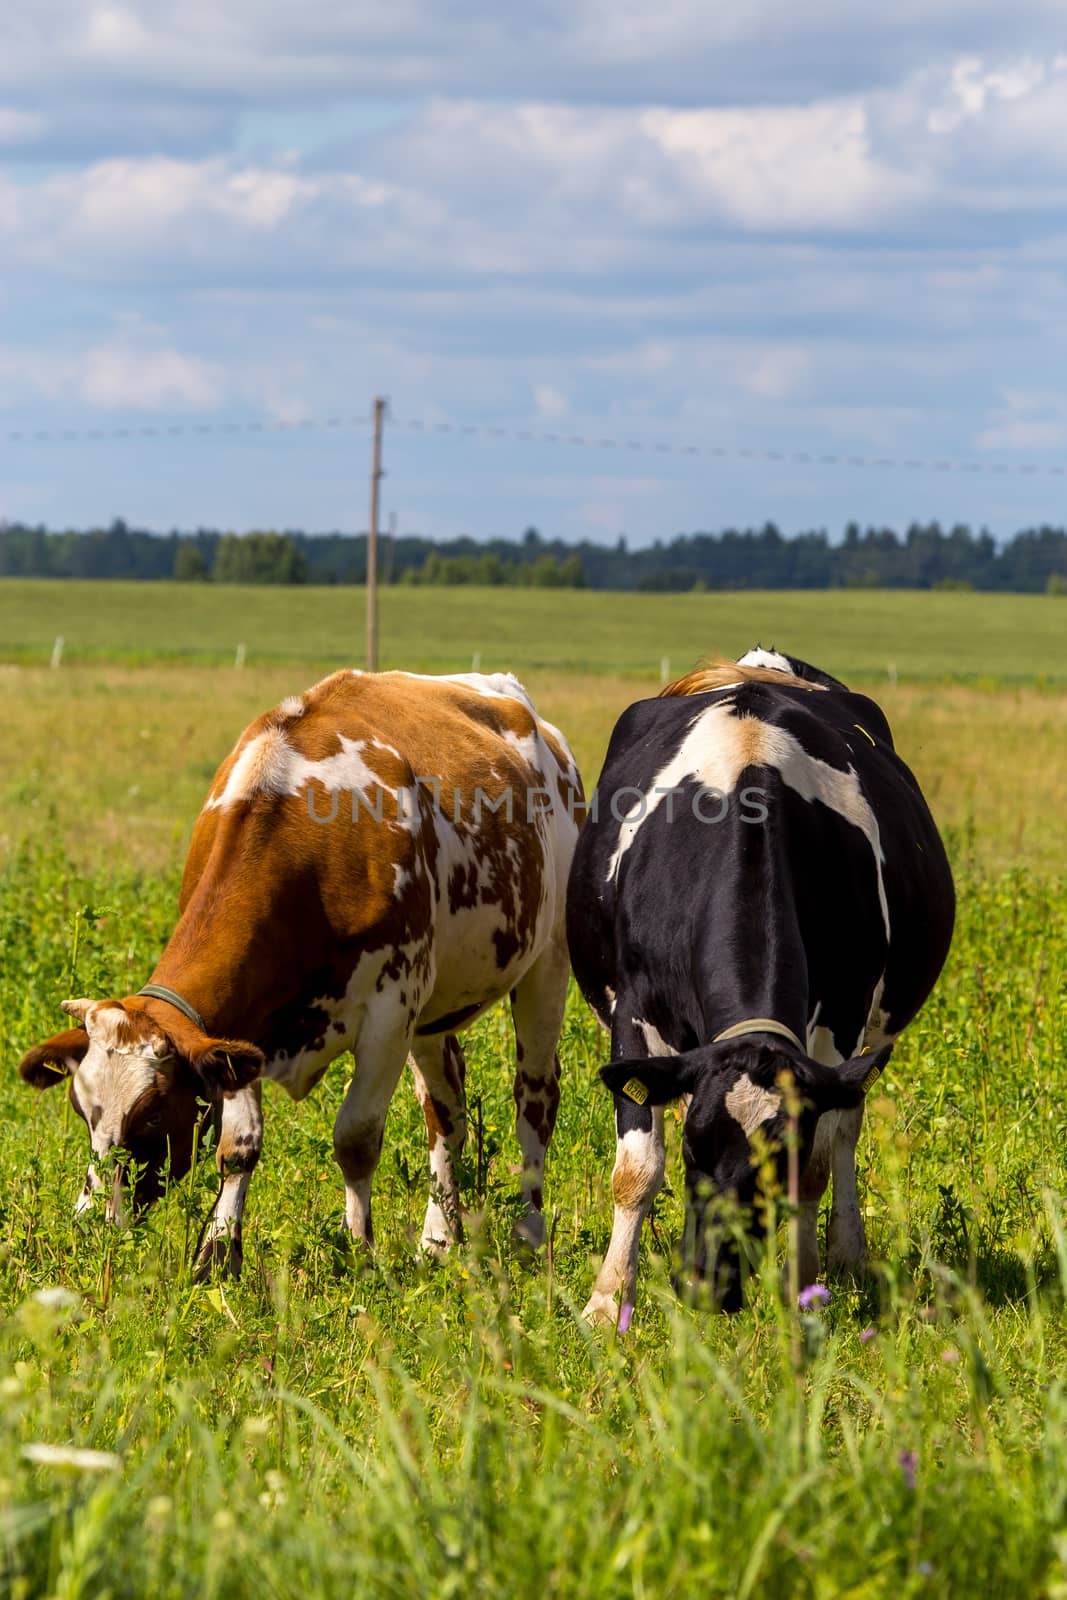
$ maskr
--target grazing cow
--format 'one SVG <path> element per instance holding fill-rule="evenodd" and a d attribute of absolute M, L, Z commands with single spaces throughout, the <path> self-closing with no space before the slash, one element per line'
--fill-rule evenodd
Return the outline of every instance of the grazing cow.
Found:
<path fill-rule="evenodd" d="M 571 869 L 567 921 L 572 964 L 586 998 L 610 1032 L 613 1061 L 601 1074 L 614 1095 L 618 1153 L 613 1173 L 614 1223 L 610 1246 L 585 1313 L 592 1320 L 613 1320 L 634 1300 L 640 1229 L 664 1177 L 663 1105 L 688 1096 L 683 1145 L 687 1190 L 686 1268 L 700 1284 L 709 1272 L 706 1232 L 708 1196 L 732 1194 L 743 1207 L 753 1204 L 757 1178 L 750 1141 L 757 1129 L 779 1148 L 779 1178 L 785 1173 L 783 1073 L 791 1073 L 804 1108 L 799 1123 L 800 1281 L 816 1281 L 818 1202 L 833 1175 L 827 1258 L 833 1269 L 859 1269 L 867 1247 L 856 1194 L 855 1155 L 866 1088 L 887 1061 L 893 1041 L 927 998 L 948 953 L 954 917 L 954 886 L 941 842 L 916 780 L 895 752 L 886 717 L 872 701 L 798 660 L 759 649 L 696 671 L 624 712 L 616 727 Z M 711 1267 L 711 1293 L 726 1310 L 741 1306 L 739 1252 L 720 1243 Z"/>
<path fill-rule="evenodd" d="M 372 1243 L 370 1196 L 388 1105 L 408 1054 L 428 1130 L 432 1184 L 422 1237 L 426 1249 L 442 1248 L 459 1235 L 459 1204 L 454 1163 L 465 1139 L 464 1057 L 455 1033 L 504 995 L 510 995 L 517 1042 L 516 1113 L 525 1213 L 517 1231 L 532 1245 L 542 1242 L 542 1172 L 559 1099 L 557 1046 L 568 978 L 563 905 L 582 789 L 573 758 L 558 730 L 538 718 L 524 689 L 512 675 L 433 677 L 341 671 L 251 723 L 219 770 L 193 832 L 180 895 L 179 920 L 147 987 L 124 999 L 66 1001 L 63 1008 L 81 1024 L 28 1051 L 21 1076 L 40 1088 L 69 1074 L 71 1102 L 88 1124 L 93 1160 L 120 1146 L 141 1169 L 132 1191 L 135 1208 L 155 1200 L 164 1178 L 188 1171 L 204 1095 L 221 1105 L 218 1199 L 201 1238 L 200 1274 L 217 1262 L 239 1272 L 244 1197 L 262 1146 L 261 1074 L 303 1099 L 342 1051 L 353 1051 L 357 1066 L 334 1127 L 334 1150 L 346 1184 L 346 1226 L 357 1240 Z M 91 1165 L 81 1206 L 102 1182 Z M 121 1197 L 121 1171 L 109 1202 L 113 1215 Z"/>

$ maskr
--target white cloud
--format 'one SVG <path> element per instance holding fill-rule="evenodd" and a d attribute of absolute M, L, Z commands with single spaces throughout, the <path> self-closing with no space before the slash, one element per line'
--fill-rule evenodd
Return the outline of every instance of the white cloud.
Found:
<path fill-rule="evenodd" d="M 739 374 L 741 384 L 750 394 L 774 400 L 785 399 L 802 387 L 812 368 L 812 357 L 808 350 L 797 347 L 771 347 L 754 353 L 745 362 Z"/>
<path fill-rule="evenodd" d="M 215 364 L 159 344 L 139 346 L 126 343 L 98 344 L 78 351 L 49 348 L 22 348 L 0 347 L 0 392 L 9 409 L 25 407 L 27 394 L 56 401 L 75 393 L 89 406 L 113 410 L 154 411 L 169 409 L 209 410 L 218 406 L 226 392 L 225 376 Z"/>
<path fill-rule="evenodd" d="M 15 108 L 0 106 L 0 147 L 16 147 L 30 144 L 41 136 L 46 127 L 46 119 L 39 114 Z"/>
<path fill-rule="evenodd" d="M 1067 55 L 1052 50 L 1045 55 L 1011 54 L 992 60 L 968 55 L 945 65 L 923 69 L 900 84 L 869 97 L 872 137 L 878 152 L 891 154 L 899 166 L 910 164 L 923 169 L 952 206 L 977 212 L 987 209 L 1024 211 L 1036 201 L 1039 210 L 1050 210 L 1056 202 L 1041 186 L 1061 182 L 1067 171 Z"/>
<path fill-rule="evenodd" d="M 226 223 L 257 231 L 270 231 L 319 194 L 321 183 L 282 171 L 251 168 L 233 170 L 222 160 L 187 162 L 163 158 L 119 159 L 96 164 L 74 177 L 64 176 L 47 180 L 39 190 L 42 203 L 59 211 L 66 209 L 70 231 L 107 242 L 130 237 L 167 243 L 162 231 L 177 226 Z"/>
<path fill-rule="evenodd" d="M 551 104 L 496 106 L 472 102 L 438 102 L 382 151 L 391 171 L 413 183 L 431 178 L 448 186 L 461 202 L 498 203 L 505 212 L 532 202 L 541 218 L 581 212 L 583 227 L 570 255 L 598 229 L 652 232 L 699 225 L 738 226 L 771 233 L 879 226 L 928 199 L 928 182 L 872 152 L 866 106 L 854 99 L 794 107 L 758 107 L 675 111 L 663 107 L 583 110 Z"/>
<path fill-rule="evenodd" d="M 1011 390 L 1004 394 L 1002 403 L 994 409 L 989 421 L 979 434 L 978 445 L 981 450 L 1030 453 L 1067 449 L 1067 403 L 1062 394 Z"/>
<path fill-rule="evenodd" d="M 218 405 L 222 394 L 221 375 L 209 364 L 167 348 L 149 352 L 119 347 L 98 347 L 85 353 L 79 375 L 79 388 L 90 405 L 114 409 L 159 410 L 177 405 L 194 409 L 208 409 Z"/>
<path fill-rule="evenodd" d="M 70 377 L 70 364 L 47 350 L 26 350 L 0 346 L 0 408 L 11 411 L 24 409 L 29 398 L 54 399 L 62 394 Z"/>
<path fill-rule="evenodd" d="M 1064 282 L 1067 265 L 1067 67 L 1057 29 L 1063 0 L 907 0 L 879 13 L 838 0 L 783 1 L 509 0 L 394 0 L 388 7 L 232 0 L 38 0 L 0 10 L 0 141 L 18 160 L 0 180 L 0 311 L 27 348 L 0 354 L 0 405 L 22 422 L 68 420 L 75 407 L 208 410 L 238 402 L 290 422 L 361 408 L 373 392 L 389 392 L 400 415 L 527 425 L 533 415 L 582 435 L 919 453 L 965 454 L 979 437 L 987 448 L 1062 448 L 1060 412 L 1032 397 L 1055 392 L 1067 353 Z M 610 475 L 591 489 L 592 452 L 552 481 L 538 469 L 492 478 L 495 443 L 464 493 L 446 461 L 426 478 L 420 520 L 481 530 L 500 494 L 518 528 L 544 496 L 562 517 L 597 519 L 635 534 L 666 514 L 685 527 L 683 510 Z M 275 456 L 254 486 L 204 480 L 197 516 L 244 496 L 277 494 L 293 522 L 312 520 L 320 476 L 271 477 Z M 689 523 L 742 515 L 717 499 L 725 466 Z M 192 478 L 176 470 L 171 489 L 188 504 Z M 656 473 L 698 470 L 657 454 Z M 771 489 L 765 472 L 747 505 Z M 144 481 L 165 505 L 163 480 Z M 339 517 L 352 515 L 347 480 Z"/>
<path fill-rule="evenodd" d="M 660 378 L 674 370 L 681 352 L 677 345 L 662 338 L 654 340 L 643 339 L 634 345 L 620 341 L 610 354 L 605 355 L 598 353 L 588 358 L 587 363 L 590 370 L 627 379 L 632 383 L 639 379 Z"/>
<path fill-rule="evenodd" d="M 150 47 L 150 37 L 140 18 L 129 8 L 113 5 L 95 6 L 88 14 L 82 35 L 84 52 L 90 60 L 126 62 L 144 57 Z"/>
<path fill-rule="evenodd" d="M 680 112 L 657 110 L 643 115 L 643 132 L 661 149 L 680 181 L 674 210 L 703 211 L 755 229 L 771 231 L 886 226 L 897 213 L 927 199 L 927 186 L 923 180 L 876 159 L 871 150 L 866 109 L 855 100 L 804 107 Z"/>
<path fill-rule="evenodd" d="M 522 0 L 458 0 L 446 6 L 420 0 L 338 7 L 329 0 L 231 0 L 223 7 L 195 0 L 36 0 L 33 6 L 7 6 L 0 15 L 0 78 L 23 92 L 151 88 L 174 97 L 211 94 L 239 103 L 317 104 L 329 95 L 485 94 L 538 100 L 548 92 L 573 101 L 683 104 L 810 100 L 902 78 L 933 59 L 1005 52 L 1025 38 L 1035 52 L 1057 47 L 1063 28 L 1059 0 L 1022 0 L 1008 8 L 999 0 L 900 0 L 891 8 L 872 9 L 847 0 L 810 0 L 803 8 L 784 0 L 658 0 Z"/>
<path fill-rule="evenodd" d="M 1059 59 L 1047 66 L 1044 62 L 1023 59 L 1000 70 L 986 70 L 980 58 L 968 57 L 952 64 L 943 98 L 929 112 L 926 124 L 934 134 L 951 133 L 968 119 L 980 118 L 990 105 L 1000 102 L 1012 102 L 1026 98 L 1061 70 Z"/>
<path fill-rule="evenodd" d="M 1015 214 L 1031 233 L 1059 224 L 1067 179 L 1067 58 L 981 63 L 969 57 L 940 72 L 926 71 L 893 89 L 793 106 L 581 108 L 555 104 L 433 100 L 402 130 L 367 135 L 348 162 L 315 168 L 292 157 L 274 162 L 215 155 L 195 161 L 162 155 L 117 157 L 16 182 L 0 179 L 0 237 L 8 268 L 54 266 L 61 274 L 134 276 L 153 262 L 211 277 L 239 270 L 257 279 L 401 272 L 408 277 L 616 282 L 628 272 L 696 283 L 723 239 L 745 235 L 817 240 L 846 235 L 967 238 L 977 217 L 988 231 Z"/>
<path fill-rule="evenodd" d="M 818 237 L 842 233 L 895 234 L 932 230 L 942 236 L 994 210 L 1051 221 L 1062 213 L 1061 180 L 1067 173 L 1067 56 L 983 63 L 972 58 L 918 73 L 889 88 L 801 103 L 675 109 L 667 105 L 587 108 L 558 104 L 438 100 L 378 144 L 374 156 L 395 183 L 449 197 L 454 239 L 472 247 L 469 263 L 484 270 L 519 271 L 524 260 L 541 271 L 551 258 L 575 271 L 603 272 L 656 236 L 672 236 L 672 254 L 660 270 L 673 269 L 701 231 Z M 515 218 L 525 218 L 525 239 L 515 239 Z"/>
<path fill-rule="evenodd" d="M 308 175 L 278 168 L 238 164 L 220 157 L 195 162 L 154 157 L 113 159 L 71 172 L 52 173 L 36 183 L 0 181 L 0 241 L 9 270 L 21 262 L 37 274 L 42 266 L 55 270 L 62 278 L 96 276 L 129 278 L 156 265 L 167 270 L 200 271 L 209 279 L 238 265 L 252 274 L 291 275 L 293 262 L 312 263 L 315 270 L 335 271 L 367 252 L 368 237 L 374 234 L 380 261 L 402 258 L 431 236 L 442 209 L 432 196 L 409 195 L 388 182 L 351 173 Z"/>
<path fill-rule="evenodd" d="M 542 417 L 552 419 L 565 416 L 569 408 L 569 403 L 565 394 L 552 384 L 542 383 L 535 386 L 534 397 L 537 414 Z"/>

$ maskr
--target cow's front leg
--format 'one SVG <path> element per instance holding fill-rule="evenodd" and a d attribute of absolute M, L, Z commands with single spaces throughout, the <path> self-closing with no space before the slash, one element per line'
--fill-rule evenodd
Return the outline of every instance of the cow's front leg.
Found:
<path fill-rule="evenodd" d="M 829 1112 L 820 1117 L 817 1124 L 811 1154 L 800 1179 L 797 1239 L 798 1243 L 797 1271 L 799 1283 L 802 1288 L 816 1283 L 820 1276 L 818 1221 L 821 1201 L 830 1177 L 832 1151 L 837 1112 Z M 783 1288 L 789 1287 L 789 1268 L 787 1264 L 783 1279 Z"/>
<path fill-rule="evenodd" d="M 516 1070 L 514 1082 L 517 1136 L 522 1154 L 522 1195 L 524 1211 L 515 1227 L 516 1238 L 535 1249 L 544 1242 L 543 1197 L 545 1156 L 555 1125 L 560 1097 L 560 1066 L 557 1052 L 570 968 L 562 929 L 516 986 L 511 997 L 516 1039 Z"/>
<path fill-rule="evenodd" d="M 263 1125 L 261 1103 L 261 1083 L 256 1081 L 244 1089 L 223 1097 L 216 1161 L 221 1180 L 218 1198 L 202 1232 L 194 1269 L 196 1281 L 205 1281 L 218 1269 L 239 1278 L 243 1262 L 242 1219 L 248 1186 L 262 1149 Z"/>
<path fill-rule="evenodd" d="M 95 1194 L 103 1187 L 103 1183 L 94 1165 L 90 1162 L 87 1171 L 84 1185 L 75 1204 L 75 1215 L 80 1216 L 92 1209 Z"/>
<path fill-rule="evenodd" d="M 590 1323 L 614 1325 L 619 1320 L 620 1305 L 634 1305 L 641 1229 L 664 1180 L 664 1108 L 640 1107 L 622 1096 L 615 1096 L 617 1151 L 612 1177 L 614 1208 L 613 1230 L 608 1250 L 583 1315 Z"/>
<path fill-rule="evenodd" d="M 124 1202 L 123 1173 L 119 1168 L 113 1172 L 105 1209 L 106 1220 L 110 1223 L 122 1225 L 126 1220 L 126 1210 Z M 81 1216 L 92 1209 L 96 1194 L 107 1187 L 91 1161 L 87 1170 L 85 1183 L 75 1205 L 75 1216 Z"/>
<path fill-rule="evenodd" d="M 839 1112 L 835 1119 L 830 1157 L 832 1189 L 831 1210 L 827 1235 L 827 1267 L 832 1272 L 861 1273 L 866 1267 L 867 1247 L 865 1227 L 859 1205 L 856 1170 L 856 1150 L 863 1123 L 865 1101 L 853 1109 Z M 896 1035 L 887 1029 L 885 1015 L 880 1008 L 882 988 L 879 984 L 874 1006 L 861 1042 L 869 1050 L 875 1050 L 893 1041 Z"/>
<path fill-rule="evenodd" d="M 410 1062 L 416 1089 L 425 1118 L 429 1146 L 431 1185 L 421 1240 L 422 1249 L 432 1254 L 439 1254 L 461 1238 L 460 1200 L 455 1167 L 464 1146 L 467 1128 L 465 1100 L 465 1057 L 456 1035 L 446 1034 L 414 1040 Z"/>
<path fill-rule="evenodd" d="M 858 1107 L 838 1112 L 835 1117 L 831 1153 L 832 1199 L 827 1235 L 827 1265 L 830 1272 L 862 1272 L 866 1262 L 866 1237 L 864 1223 L 859 1207 L 856 1174 L 856 1148 L 862 1126 L 864 1107 L 862 1102 Z"/>
<path fill-rule="evenodd" d="M 371 1194 L 373 1176 L 379 1160 L 387 1111 L 411 1044 L 411 1018 L 406 1016 L 403 1025 L 384 1029 L 365 1023 L 359 1032 L 354 1048 L 355 1072 L 334 1124 L 334 1154 L 343 1174 L 345 1186 L 345 1225 L 354 1240 L 369 1248 L 373 1245 Z"/>

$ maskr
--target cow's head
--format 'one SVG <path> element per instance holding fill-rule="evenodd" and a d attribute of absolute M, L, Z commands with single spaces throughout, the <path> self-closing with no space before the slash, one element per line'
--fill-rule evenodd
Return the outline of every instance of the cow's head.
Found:
<path fill-rule="evenodd" d="M 760 1165 L 754 1157 L 753 1140 L 758 1130 L 772 1154 L 779 1188 L 786 1188 L 789 1114 L 784 1074 L 792 1075 L 800 1174 L 810 1158 L 819 1116 L 831 1111 L 856 1107 L 888 1061 L 892 1045 L 832 1067 L 818 1063 L 790 1044 L 772 1045 L 751 1035 L 674 1056 L 617 1061 L 603 1068 L 600 1075 L 611 1090 L 641 1104 L 661 1105 L 682 1096 L 691 1096 L 682 1142 L 688 1195 L 683 1270 L 697 1285 L 708 1282 L 716 1304 L 732 1312 L 742 1305 L 741 1261 L 736 1242 L 718 1232 L 713 1260 L 709 1263 L 709 1238 L 717 1235 L 713 1225 L 715 1197 L 732 1196 L 744 1210 L 753 1238 L 762 1234 L 761 1207 L 754 1207 Z"/>
<path fill-rule="evenodd" d="M 135 999 L 94 1001 L 83 999 L 63 1001 L 63 1009 L 81 1024 L 47 1040 L 27 1052 L 19 1065 L 22 1078 L 39 1089 L 68 1079 L 70 1101 L 88 1126 L 92 1155 L 88 1177 L 77 1209 L 85 1209 L 100 1181 L 92 1162 L 118 1149 L 128 1152 L 137 1173 L 132 1196 L 135 1211 L 151 1204 L 162 1192 L 165 1169 L 174 1179 L 186 1175 L 192 1162 L 196 1131 L 205 1113 L 204 1103 L 250 1084 L 263 1070 L 263 1053 L 251 1044 L 208 1037 L 178 1012 L 165 1029 Z M 108 1210 L 113 1217 L 118 1211 L 123 1176 L 117 1172 Z"/>

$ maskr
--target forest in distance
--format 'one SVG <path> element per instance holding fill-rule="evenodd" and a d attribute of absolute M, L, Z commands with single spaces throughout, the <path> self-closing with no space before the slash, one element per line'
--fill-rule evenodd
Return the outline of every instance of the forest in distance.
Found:
<path fill-rule="evenodd" d="M 379 541 L 379 577 L 384 584 L 514 586 L 662 592 L 855 588 L 948 589 L 1067 594 L 1067 529 L 1048 525 L 1024 529 L 1002 542 L 962 524 L 946 529 L 935 521 L 897 530 L 849 523 L 839 541 L 822 529 L 786 536 L 771 522 L 761 528 L 685 534 L 632 549 L 624 536 L 611 545 L 546 538 L 532 526 L 518 539 L 434 541 L 417 535 L 385 536 Z M 366 582 L 367 534 L 263 530 L 239 534 L 210 529 L 160 534 L 115 520 L 107 527 L 64 531 L 0 521 L 0 577 L 92 578 L 315 585 L 360 584 Z"/>

